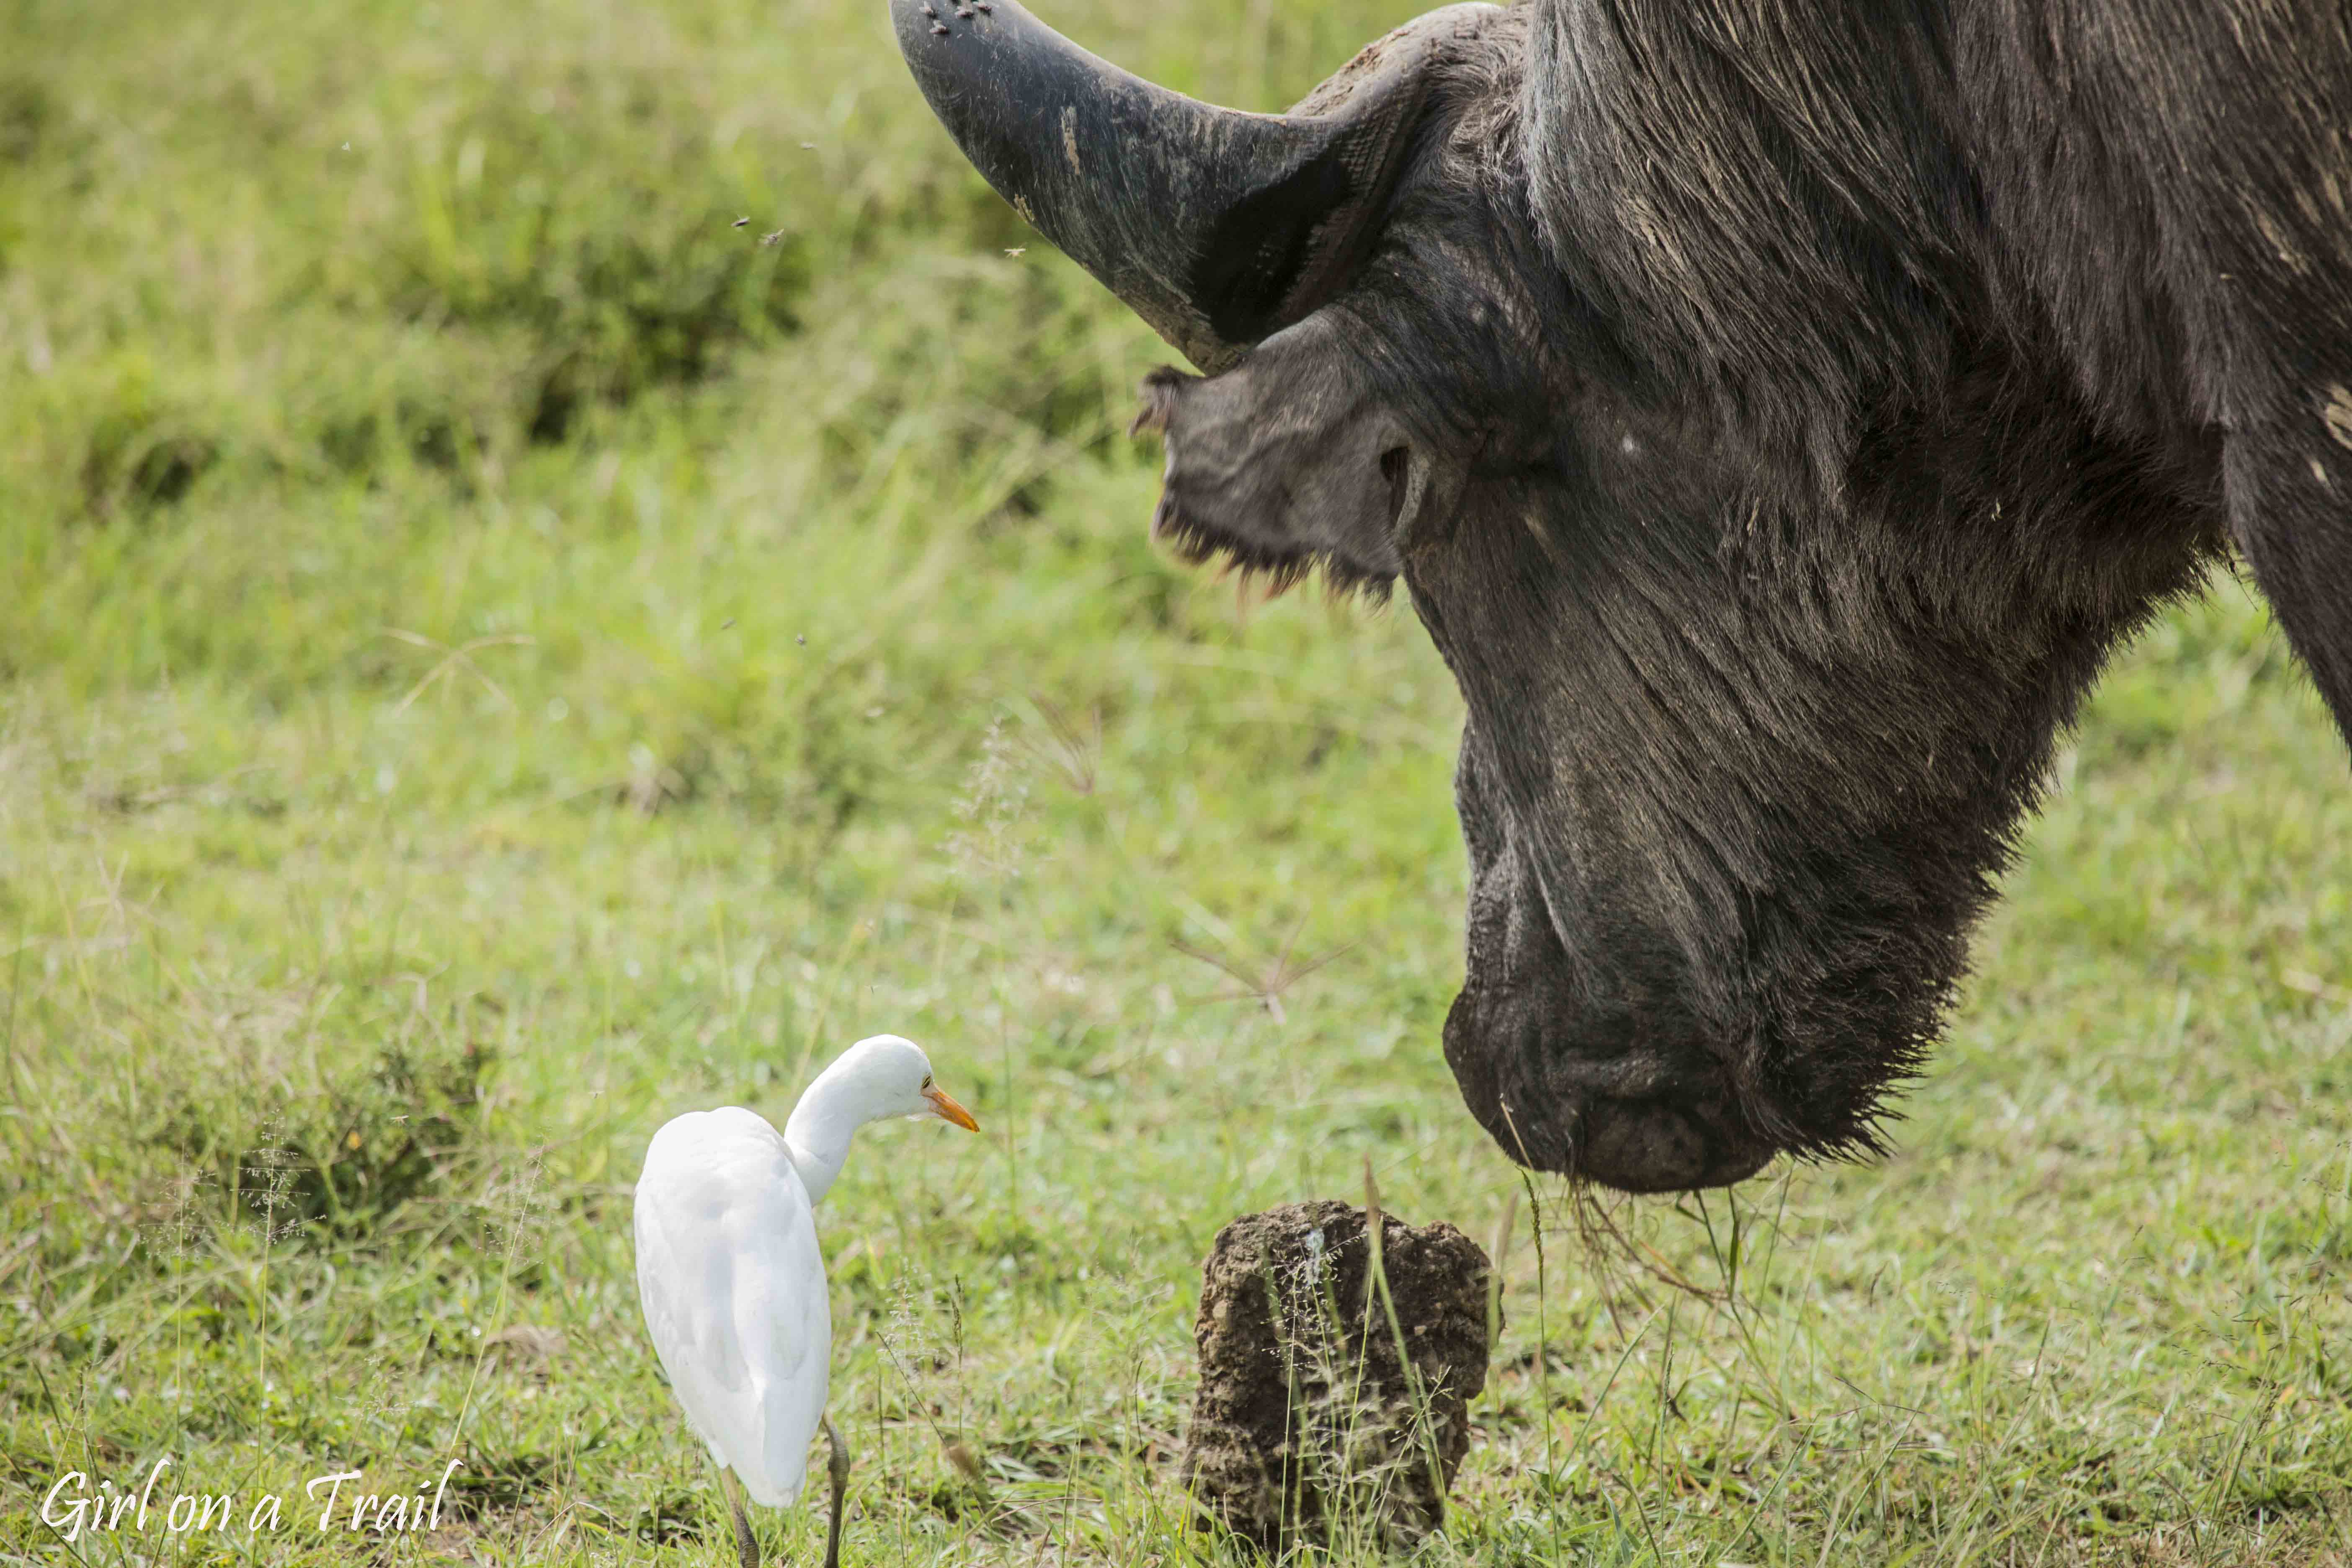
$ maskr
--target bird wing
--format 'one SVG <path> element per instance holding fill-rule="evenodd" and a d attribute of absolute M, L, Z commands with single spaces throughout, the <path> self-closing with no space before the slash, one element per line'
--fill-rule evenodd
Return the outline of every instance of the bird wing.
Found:
<path fill-rule="evenodd" d="M 826 1282 L 809 1200 L 780 1135 L 761 1118 L 733 1108 L 677 1118 L 656 1133 L 636 1191 L 635 1222 L 640 1297 L 655 1346 L 690 1426 L 762 1506 L 782 1506 L 796 1498 L 828 1391 L 830 1325 Z"/>

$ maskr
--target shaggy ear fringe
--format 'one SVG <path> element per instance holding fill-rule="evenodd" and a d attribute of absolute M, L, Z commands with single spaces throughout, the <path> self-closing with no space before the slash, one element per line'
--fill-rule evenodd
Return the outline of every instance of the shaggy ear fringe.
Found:
<path fill-rule="evenodd" d="M 1286 554 L 1242 543 L 1218 531 L 1202 527 L 1179 514 L 1163 493 L 1150 526 L 1150 538 L 1161 543 L 1181 562 L 1192 567 L 1216 563 L 1218 580 L 1234 576 L 1243 599 L 1262 592 L 1262 603 L 1276 600 L 1318 572 L 1323 576 L 1327 597 L 1335 602 L 1360 600 L 1374 607 L 1386 605 L 1393 586 L 1388 578 L 1360 571 L 1334 557 L 1318 553 Z"/>

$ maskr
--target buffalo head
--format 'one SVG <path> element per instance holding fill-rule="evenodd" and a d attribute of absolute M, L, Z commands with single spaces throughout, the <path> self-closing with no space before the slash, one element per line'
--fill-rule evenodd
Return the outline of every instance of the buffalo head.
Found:
<path fill-rule="evenodd" d="M 1207 374 L 1154 373 L 1141 421 L 1164 432 L 1168 467 L 1153 530 L 1182 551 L 1287 580 L 1310 570 L 1379 594 L 1400 578 L 1466 700 L 1456 797 L 1471 865 L 1466 981 L 1444 1027 L 1444 1051 L 1474 1115 L 1519 1161 L 1637 1191 L 1729 1184 L 1784 1152 L 1821 1157 L 1875 1149 L 1886 1096 L 1935 1039 L 1980 913 L 2078 695 L 2117 639 L 2195 577 L 2221 538 L 2211 455 L 2192 432 L 2126 430 L 2100 416 L 2014 318 L 1975 237 L 1979 198 L 1953 159 L 1932 58 L 1864 18 L 1839 46 L 1866 85 L 1847 103 L 1808 100 L 1809 84 L 1746 80 L 1737 50 L 1665 58 L 1629 16 L 1584 28 L 1578 5 L 1444 7 L 1375 43 L 1286 116 L 1216 110 L 1140 81 L 1076 48 L 1009 1 L 892 0 L 900 45 L 934 110 L 996 189 Z"/>

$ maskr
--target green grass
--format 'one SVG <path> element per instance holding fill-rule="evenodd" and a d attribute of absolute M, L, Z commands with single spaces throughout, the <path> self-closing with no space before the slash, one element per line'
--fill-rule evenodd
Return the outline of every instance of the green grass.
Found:
<path fill-rule="evenodd" d="M 824 1211 L 836 1308 L 835 1408 L 857 1453 L 847 1554 L 855 1563 L 1214 1561 L 1174 1484 L 1199 1259 L 1229 1217 L 1304 1195 L 1360 1196 L 1368 1160 L 1391 1212 L 1492 1237 L 1522 1184 L 1461 1109 L 1434 1043 L 1458 971 L 1464 865 L 1448 795 L 1458 701 L 1412 617 L 1294 598 L 1250 612 L 1145 544 L 1157 458 L 1122 437 L 1133 382 L 1167 352 L 1015 223 L 955 158 L 903 78 L 878 4 L 165 6 L 152 0 L 0 0 L 0 1549 L 40 1562 L 128 1563 L 159 1548 L 174 1491 L 238 1492 L 238 1529 L 181 1539 L 186 1561 L 625 1561 L 731 1563 L 709 1473 L 670 1408 L 635 1306 L 625 1194 L 650 1131 L 677 1110 L 736 1100 L 781 1117 L 815 1063 L 864 1032 L 912 1034 L 987 1130 L 873 1129 Z M 1517 1200 L 1503 1345 L 1437 1563 L 2352 1563 L 2352 793 L 2342 748 L 2262 611 L 2229 583 L 2160 626 L 2105 683 L 1979 951 L 1962 1013 L 1880 1166 L 1776 1169 L 1732 1194 L 1613 1205 L 1614 1241 L 1551 1183 Z M 1281 103 L 1404 12 L 1203 0 L 1176 16 L 1071 1 L 1055 16 L 1124 62 L 1251 107 Z M 358 1467 L 373 1492 L 429 1483 L 464 1457 L 439 1532 L 397 1544 L 312 1530 L 302 1481 Z M 65 1471 L 121 1486 L 170 1456 L 149 1533 L 62 1542 L 34 1514 Z M 1261 977 L 1336 953 L 1267 1006 L 1176 942 Z M 765 1521 L 771 1547 L 813 1562 L 822 1522 L 807 1509 Z M 285 1531 L 247 1535 L 242 1516 L 264 1492 L 290 1493 Z"/>

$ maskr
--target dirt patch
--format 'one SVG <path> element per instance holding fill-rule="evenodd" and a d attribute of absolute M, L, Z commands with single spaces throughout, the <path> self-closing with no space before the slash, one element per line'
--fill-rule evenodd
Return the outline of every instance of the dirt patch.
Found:
<path fill-rule="evenodd" d="M 1484 1389 L 1490 1347 L 1492 1268 L 1484 1251 L 1443 1221 L 1420 1229 L 1382 1215 L 1377 1273 L 1365 1211 L 1332 1199 L 1290 1205 L 1233 1221 L 1219 1233 L 1207 1263 L 1195 1334 L 1202 1371 L 1182 1465 L 1183 1479 L 1210 1517 L 1271 1554 L 1305 1541 L 1327 1545 L 1355 1538 L 1406 1547 L 1442 1525 L 1445 1496 L 1469 1445 L 1468 1403 Z"/>

